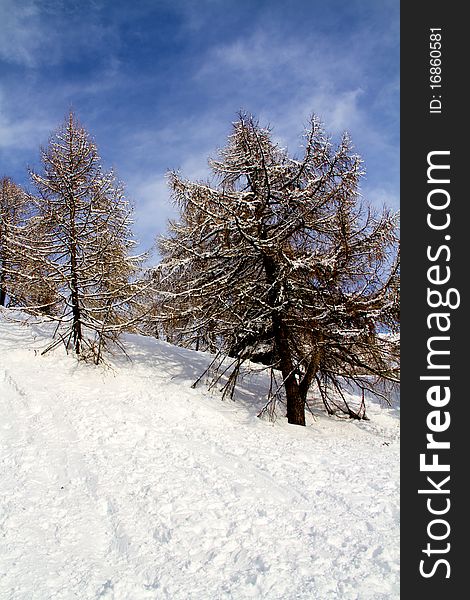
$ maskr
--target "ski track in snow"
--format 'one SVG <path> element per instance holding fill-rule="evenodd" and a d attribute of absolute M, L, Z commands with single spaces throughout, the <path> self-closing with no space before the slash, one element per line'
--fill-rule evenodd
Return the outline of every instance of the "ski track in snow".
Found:
<path fill-rule="evenodd" d="M 253 407 L 244 402 L 223 401 L 204 387 L 190 388 L 209 358 L 150 338 L 127 335 L 127 350 L 132 362 L 118 356 L 111 359 L 112 369 L 79 364 L 61 348 L 44 356 L 33 350 L 45 348 L 47 326 L 12 323 L 0 318 L 0 600 L 215 600 L 219 599 L 322 600 L 381 600 L 399 598 L 399 503 L 399 429 L 398 410 L 370 405 L 371 422 L 357 422 L 320 415 L 305 428 L 287 425 L 282 418 L 274 424 L 255 418 L 263 399 L 255 397 L 263 385 L 263 376 L 250 377 L 244 391 L 255 398 Z"/>

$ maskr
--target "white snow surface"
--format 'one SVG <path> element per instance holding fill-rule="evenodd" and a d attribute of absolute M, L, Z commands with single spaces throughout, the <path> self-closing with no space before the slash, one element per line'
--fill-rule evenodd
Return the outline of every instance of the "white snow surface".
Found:
<path fill-rule="evenodd" d="M 0 600 L 165 600 L 269 599 L 273 600 L 394 599 L 399 597 L 399 407 L 369 403 L 369 422 L 329 417 L 320 410 L 305 428 L 289 425 L 281 414 L 275 423 L 257 418 L 267 386 L 266 373 L 247 374 L 234 401 L 222 401 L 219 390 L 209 392 L 206 385 L 190 388 L 212 357 L 182 349 L 146 336 L 126 335 L 124 339 L 128 357 L 116 353 L 103 368 L 79 362 L 61 347 L 41 357 L 50 337 L 52 325 L 26 322 L 21 314 L 0 308 Z"/>

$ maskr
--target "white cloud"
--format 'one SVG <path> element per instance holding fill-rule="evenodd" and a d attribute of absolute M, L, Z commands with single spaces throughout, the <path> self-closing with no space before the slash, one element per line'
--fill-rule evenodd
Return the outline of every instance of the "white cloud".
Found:
<path fill-rule="evenodd" d="M 2 24 L 2 33 L 0 37 L 0 59 L 13 63 L 28 66 L 32 66 L 36 63 L 38 56 L 38 50 L 42 42 L 42 35 L 39 27 L 38 10 L 35 4 L 34 0 L 31 0 L 20 3 L 16 0 L 3 0 L 0 3 L 0 21 Z"/>
<path fill-rule="evenodd" d="M 162 172 L 150 175 L 146 173 L 136 171 L 126 182 L 126 187 L 129 193 L 129 197 L 135 202 L 135 217 L 136 229 L 141 237 L 146 242 L 165 232 L 167 221 L 178 216 L 178 211 L 171 199 L 171 191 L 168 184 L 166 172 Z M 209 168 L 207 164 L 207 158 L 203 153 L 186 156 L 180 167 L 181 176 L 190 180 L 206 180 L 209 175 Z"/>
<path fill-rule="evenodd" d="M 2 97 L 2 91 L 0 88 L 0 150 L 30 148 L 33 140 L 41 140 L 46 139 L 55 125 L 53 121 L 39 111 L 31 111 L 28 117 L 14 117 L 5 109 Z"/>
<path fill-rule="evenodd" d="M 71 103 L 96 137 L 105 159 L 113 163 L 126 182 L 129 195 L 136 203 L 136 230 L 146 246 L 165 229 L 167 218 L 175 216 L 164 171 L 175 167 L 188 179 L 206 179 L 209 174 L 207 158 L 216 154 L 217 147 L 223 146 L 238 109 L 253 111 L 263 125 L 272 124 L 274 137 L 293 154 L 299 153 L 302 130 L 312 110 L 323 120 L 326 130 L 336 137 L 345 129 L 350 131 L 360 154 L 367 150 L 378 158 L 373 166 L 378 176 L 367 184 L 382 190 L 366 197 L 396 205 L 392 183 L 383 180 L 387 175 L 380 171 L 381 164 L 391 164 L 390 156 L 396 149 L 396 139 L 390 141 L 380 124 L 369 114 L 372 107 L 378 115 L 388 111 L 390 123 L 396 113 L 396 80 L 370 81 L 370 73 L 378 74 L 368 67 L 381 40 L 372 31 L 366 36 L 347 34 L 333 39 L 315 31 L 307 34 L 282 36 L 280 27 L 254 21 L 247 35 L 230 42 L 220 42 L 197 52 L 197 63 L 184 59 L 178 83 L 168 78 L 173 95 L 166 98 L 156 89 L 155 109 L 150 110 L 147 98 L 152 75 L 138 70 L 130 75 L 126 60 L 118 51 L 124 45 L 116 19 L 128 18 L 128 10 L 111 15 L 102 9 L 106 4 L 89 0 L 78 3 L 61 0 L 0 0 L 0 19 L 4 22 L 0 44 L 0 59 L 17 66 L 16 75 L 0 83 L 0 148 L 6 156 L 13 149 L 30 148 L 36 157 L 39 143 L 46 143 L 49 134 L 60 122 Z M 176 9 L 184 14 L 189 34 L 204 35 L 204 14 L 189 0 Z M 90 64 L 85 77 L 64 69 L 52 83 L 48 78 L 51 70 L 41 70 L 42 66 L 65 65 L 71 52 L 75 53 L 77 64 Z M 138 103 L 131 95 L 127 114 L 113 112 L 112 93 L 140 89 L 142 97 Z M 131 8 L 136 11 L 153 10 L 153 1 Z M 209 10 L 212 0 L 208 1 L 204 10 Z M 167 81 L 163 72 L 163 88 Z"/>
<path fill-rule="evenodd" d="M 176 217 L 176 212 L 170 200 L 170 194 L 166 178 L 164 174 L 157 174 L 142 180 L 140 182 L 134 181 L 127 182 L 126 186 L 130 197 L 135 203 L 135 211 L 134 215 L 135 225 L 135 229 L 144 249 L 148 249 L 148 246 L 153 243 L 158 235 L 164 233 L 168 219 Z"/>
<path fill-rule="evenodd" d="M 91 0 L 83 0 L 77 5 L 61 0 L 45 3 L 38 0 L 0 0 L 0 20 L 2 27 L 0 38 L 0 60 L 24 67 L 33 69 L 44 65 L 55 65 L 74 57 L 99 50 L 100 58 L 112 53 L 116 40 L 113 28 L 97 16 L 99 7 Z M 78 7 L 85 11 L 86 19 L 76 11 Z"/>
<path fill-rule="evenodd" d="M 318 35 L 313 39 L 282 38 L 279 33 L 267 30 L 258 30 L 248 38 L 241 38 L 231 43 L 212 48 L 196 76 L 197 80 L 208 83 L 215 79 L 211 85 L 224 103 L 233 106 L 233 94 L 223 95 L 223 88 L 240 90 L 246 109 L 255 111 L 262 122 L 273 122 L 274 132 L 286 144 L 295 146 L 303 125 L 311 113 L 315 112 L 325 123 L 327 130 L 336 134 L 351 128 L 366 129 L 371 126 L 361 102 L 369 91 L 366 79 L 359 65 L 363 63 L 354 55 L 344 53 L 344 48 L 336 47 L 333 42 Z"/>

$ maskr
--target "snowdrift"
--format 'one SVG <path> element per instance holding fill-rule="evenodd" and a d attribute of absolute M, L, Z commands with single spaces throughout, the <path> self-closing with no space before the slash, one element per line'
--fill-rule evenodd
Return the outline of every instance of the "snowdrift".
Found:
<path fill-rule="evenodd" d="M 369 403 L 368 423 L 330 417 L 320 412 L 304 428 L 288 425 L 282 415 L 274 424 L 257 418 L 267 383 L 264 374 L 248 373 L 234 401 L 222 401 L 219 392 L 191 386 L 211 360 L 210 356 L 178 348 L 151 338 L 128 334 L 124 339 L 128 357 L 116 354 L 104 368 L 79 363 L 61 347 L 41 357 L 51 335 L 51 324 L 27 322 L 22 314 L 2 309 L 0 315 L 0 598 L 4 600 L 94 599 L 121 600 L 169 599 L 174 600 L 259 599 L 282 600 L 373 600 L 398 598 L 399 557 L 399 408 Z"/>

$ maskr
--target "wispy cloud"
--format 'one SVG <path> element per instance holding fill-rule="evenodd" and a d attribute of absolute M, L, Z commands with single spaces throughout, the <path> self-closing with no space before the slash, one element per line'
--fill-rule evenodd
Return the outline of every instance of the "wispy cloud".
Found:
<path fill-rule="evenodd" d="M 16 119 L 5 112 L 2 107 L 1 96 L 0 97 L 0 150 L 12 150 L 29 148 L 31 144 L 31 136 L 40 137 L 47 136 L 50 130 L 51 122 L 47 120 L 43 121 L 36 118 L 20 119 Z"/>
<path fill-rule="evenodd" d="M 79 12 L 74 4 L 58 0 L 45 3 L 38 0 L 3 0 L 0 4 L 0 21 L 2 25 L 2 34 L 0 38 L 0 60 L 32 69 L 47 65 L 56 65 L 63 61 L 73 60 L 82 54 L 86 54 L 98 49 L 105 50 L 107 46 L 112 48 L 113 32 L 103 19 L 97 19 L 98 5 L 90 0 L 85 0 L 79 4 L 86 10 L 86 18 Z"/>
<path fill-rule="evenodd" d="M 313 111 L 324 119 L 328 128 L 336 133 L 352 127 L 360 128 L 374 126 L 368 121 L 366 105 L 379 90 L 367 74 L 368 56 L 359 61 L 356 53 L 347 53 L 347 45 L 339 42 L 335 44 L 323 36 L 317 35 L 306 38 L 285 38 L 281 33 L 261 27 L 250 36 L 211 48 L 195 77 L 215 91 L 218 100 L 232 106 L 235 98 L 243 99 L 245 103 L 254 105 L 259 115 L 275 121 L 277 128 L 285 132 L 292 131 L 293 121 L 297 123 L 295 130 Z M 373 55 L 375 45 L 380 43 L 380 39 L 369 36 L 367 44 L 360 50 L 364 54 Z"/>
<path fill-rule="evenodd" d="M 358 152 L 365 158 L 368 175 L 363 187 L 379 205 L 383 200 L 397 205 L 398 175 L 398 19 L 395 0 L 379 2 L 295 0 L 288 4 L 280 0 L 228 2 L 224 0 L 158 0 L 142 0 L 138 2 L 91 0 L 72 2 L 61 0 L 0 0 L 1 33 L 0 40 L 0 155 L 2 171 L 22 181 L 27 165 L 38 160 L 38 145 L 46 143 L 50 132 L 59 124 L 71 106 L 96 139 L 106 165 L 115 167 L 136 206 L 136 229 L 145 246 L 150 245 L 156 234 L 164 230 L 167 217 L 175 215 L 165 177 L 167 169 L 179 169 L 185 178 L 204 179 L 209 176 L 207 161 L 224 143 L 239 109 L 254 113 L 263 125 L 272 125 L 274 137 L 293 154 L 299 153 L 302 131 L 310 114 L 315 111 L 335 137 L 349 129 Z"/>
<path fill-rule="evenodd" d="M 14 0 L 3 0 L 0 4 L 0 21 L 2 24 L 2 34 L 0 37 L 0 58 L 5 61 L 21 65 L 32 66 L 37 62 L 38 52 L 43 42 L 42 32 L 39 23 L 39 11 L 34 1 L 35 0 L 31 0 L 20 3 Z"/>

